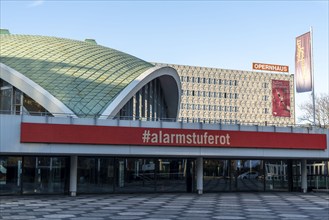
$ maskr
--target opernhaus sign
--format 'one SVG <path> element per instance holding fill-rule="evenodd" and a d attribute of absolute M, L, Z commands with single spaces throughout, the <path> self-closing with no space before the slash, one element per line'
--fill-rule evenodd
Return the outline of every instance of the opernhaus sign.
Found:
<path fill-rule="evenodd" d="M 231 148 L 265 148 L 296 149 L 324 150 L 327 148 L 326 143 L 326 134 L 320 134 L 291 133 L 271 132 L 252 132 L 242 131 L 182 129 L 154 128 L 107 126 L 79 125 L 56 124 L 21 123 L 21 134 L 20 141 L 23 143 L 40 143 L 73 144 L 117 145 L 146 146 L 200 147 Z"/>
<path fill-rule="evenodd" d="M 289 72 L 289 66 L 273 64 L 256 63 L 253 63 L 252 66 L 253 69 L 256 70 L 272 71 L 279 72 Z"/>

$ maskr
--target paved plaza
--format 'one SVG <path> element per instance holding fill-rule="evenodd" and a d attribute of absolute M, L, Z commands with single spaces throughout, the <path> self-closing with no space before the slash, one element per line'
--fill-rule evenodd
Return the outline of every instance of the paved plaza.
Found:
<path fill-rule="evenodd" d="M 217 219 L 305 219 L 320 220 L 329 219 L 329 193 L 323 193 L 243 193 L 208 193 L 203 195 L 189 194 L 118 194 L 96 195 L 81 195 L 76 197 L 62 196 L 1 196 L 0 211 L 1 215 L 0 219 L 84 219 L 88 220 L 107 219 L 140 219 L 147 220 L 156 219 L 160 220 L 171 219 L 184 219 L 188 220 Z"/>

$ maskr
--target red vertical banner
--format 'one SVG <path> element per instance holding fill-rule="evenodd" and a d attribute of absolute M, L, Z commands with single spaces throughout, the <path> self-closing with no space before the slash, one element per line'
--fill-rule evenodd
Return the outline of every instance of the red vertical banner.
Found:
<path fill-rule="evenodd" d="M 296 85 L 296 89 L 298 93 L 307 92 L 312 90 L 312 80 L 311 59 L 311 34 L 312 33 L 308 32 L 296 38 L 295 62 L 295 67 Z"/>
<path fill-rule="evenodd" d="M 282 117 L 289 117 L 291 116 L 290 111 L 290 86 L 289 81 L 281 80 L 272 80 L 272 112 L 273 116 Z"/>

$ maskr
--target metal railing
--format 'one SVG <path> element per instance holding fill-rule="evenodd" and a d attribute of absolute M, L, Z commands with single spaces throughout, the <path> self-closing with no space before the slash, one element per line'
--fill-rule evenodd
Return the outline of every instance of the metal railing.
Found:
<path fill-rule="evenodd" d="M 323 128 L 328 129 L 329 125 L 321 126 L 314 125 L 308 124 L 301 124 L 279 123 L 270 123 L 266 121 L 259 122 L 257 121 L 250 121 L 246 122 L 240 121 L 236 122 L 233 120 L 229 123 L 224 121 L 220 122 L 215 121 L 213 122 L 206 122 L 201 117 L 198 121 L 190 119 L 185 119 L 183 120 L 179 118 L 161 118 L 147 117 L 125 116 L 120 116 L 98 115 L 91 115 L 85 114 L 75 115 L 67 113 L 60 113 L 38 112 L 30 112 L 12 111 L 0 110 L 0 115 L 19 115 L 23 118 L 25 116 L 53 117 L 70 118 L 72 119 L 77 118 L 86 118 L 98 120 L 119 120 L 142 121 L 166 122 L 192 123 L 197 124 L 210 124 L 233 125 L 259 126 L 270 127 L 297 127 L 310 129 L 319 128 Z"/>

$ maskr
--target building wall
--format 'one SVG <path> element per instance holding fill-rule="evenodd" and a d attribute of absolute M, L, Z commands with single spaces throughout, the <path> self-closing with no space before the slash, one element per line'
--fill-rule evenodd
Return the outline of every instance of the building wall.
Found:
<path fill-rule="evenodd" d="M 295 124 L 295 113 L 294 82 L 294 78 L 292 74 L 279 74 L 251 71 L 231 70 L 225 69 L 201 67 L 169 64 L 158 64 L 156 65 L 167 65 L 176 69 L 180 77 L 182 85 L 182 94 L 179 118 L 185 122 L 223 123 L 232 124 L 260 124 L 291 125 Z M 272 80 L 284 80 L 289 81 L 290 89 L 290 117 L 280 117 L 272 115 Z"/>

